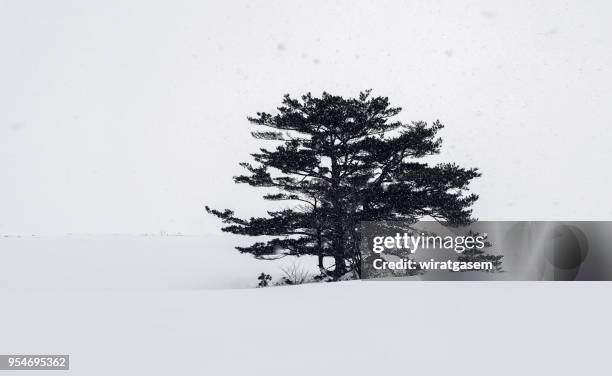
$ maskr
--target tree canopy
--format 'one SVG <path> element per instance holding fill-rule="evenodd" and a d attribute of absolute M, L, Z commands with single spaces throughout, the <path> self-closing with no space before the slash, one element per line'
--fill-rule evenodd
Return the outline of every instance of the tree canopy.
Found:
<path fill-rule="evenodd" d="M 293 207 L 267 212 L 267 216 L 245 219 L 237 217 L 232 210 L 205 209 L 227 224 L 222 230 L 230 233 L 252 236 L 268 236 L 267 240 L 237 249 L 263 259 L 292 255 L 317 255 L 321 272 L 338 279 L 349 271 L 360 273 L 360 259 L 357 228 L 360 222 L 389 220 L 415 222 L 426 217 L 447 222 L 452 225 L 465 225 L 473 221 L 471 207 L 478 196 L 467 191 L 470 181 L 481 175 L 476 168 L 461 168 L 454 163 L 428 164 L 421 159 L 440 152 L 442 141 L 436 134 L 444 127 L 438 120 L 429 125 L 422 121 L 406 123 L 394 119 L 401 111 L 401 107 L 392 107 L 387 97 L 373 96 L 368 89 L 355 98 L 346 98 L 324 92 L 319 98 L 309 93 L 298 99 L 285 95 L 275 114 L 260 112 L 247 120 L 258 129 L 252 132 L 253 137 L 277 143 L 273 149 L 262 148 L 251 155 L 253 161 L 241 163 L 247 173 L 233 178 L 235 182 L 257 187 L 275 188 L 275 192 L 263 195 L 264 200 L 293 202 Z M 325 257 L 334 258 L 333 268 L 325 269 L 323 261 Z"/>

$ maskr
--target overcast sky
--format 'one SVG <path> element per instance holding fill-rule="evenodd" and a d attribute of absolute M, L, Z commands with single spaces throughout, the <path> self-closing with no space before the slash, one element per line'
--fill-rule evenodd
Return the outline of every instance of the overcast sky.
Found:
<path fill-rule="evenodd" d="M 482 169 L 483 177 L 472 185 L 472 191 L 481 195 L 474 212 L 480 219 L 612 220 L 610 165 L 612 161 L 612 50 L 611 2 L 604 1 L 506 1 L 502 2 L 368 1 L 165 1 L 1 1 L 0 10 L 0 234 L 129 233 L 155 232 L 216 233 L 218 221 L 204 214 L 203 205 L 236 208 L 239 215 L 261 215 L 266 207 L 256 190 L 231 182 L 239 164 L 258 146 L 250 138 L 247 116 L 259 111 L 274 111 L 285 93 L 296 94 L 330 92 L 352 97 L 368 87 L 404 109 L 399 120 L 440 120 L 447 126 L 441 134 L 445 141 L 440 159 Z"/>

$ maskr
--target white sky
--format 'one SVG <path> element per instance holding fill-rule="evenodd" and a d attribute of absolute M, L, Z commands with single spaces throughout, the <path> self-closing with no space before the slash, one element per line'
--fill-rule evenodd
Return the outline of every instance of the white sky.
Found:
<path fill-rule="evenodd" d="M 390 1 L 191 1 L 142 2 L 132 1 L 2 1 L 0 8 L 0 234 L 181 232 L 188 233 L 216 233 L 219 222 L 203 213 L 204 203 L 221 208 L 232 207 L 245 216 L 262 214 L 266 206 L 255 189 L 232 183 L 237 167 L 257 145 L 250 139 L 247 116 L 259 111 L 273 111 L 285 93 L 328 92 L 352 96 L 369 87 L 403 108 L 402 121 L 440 119 L 445 125 L 442 159 L 481 169 L 484 176 L 471 186 L 481 196 L 474 213 L 482 219 L 612 220 L 610 164 L 612 160 L 612 27 L 609 19 L 612 3 L 605 1 L 404 2 Z"/>

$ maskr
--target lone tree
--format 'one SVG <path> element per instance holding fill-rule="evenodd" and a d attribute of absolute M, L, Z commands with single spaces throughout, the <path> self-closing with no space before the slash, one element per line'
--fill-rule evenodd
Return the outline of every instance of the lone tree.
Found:
<path fill-rule="evenodd" d="M 439 153 L 442 140 L 435 135 L 443 126 L 438 120 L 430 125 L 422 121 L 405 123 L 391 119 L 402 111 L 400 107 L 391 107 L 388 98 L 371 96 L 371 89 L 354 98 L 346 98 L 325 93 L 320 97 L 313 97 L 309 92 L 298 100 L 285 95 L 276 115 L 261 112 L 247 120 L 262 130 L 252 132 L 253 137 L 279 143 L 274 150 L 262 149 L 256 153 L 251 154 L 255 163 L 240 163 L 249 173 L 234 177 L 235 183 L 245 183 L 255 187 L 276 188 L 276 192 L 265 194 L 264 199 L 274 201 L 291 201 L 296 204 L 291 208 L 268 212 L 268 217 L 241 219 L 228 209 L 221 211 L 205 207 L 208 212 L 218 217 L 227 225 L 222 231 L 251 236 L 272 236 L 269 240 L 255 243 L 247 247 L 235 247 L 241 252 L 250 253 L 260 259 L 270 259 L 290 255 L 316 255 L 321 272 L 336 279 L 351 271 L 361 274 L 357 228 L 360 221 L 402 220 L 413 223 L 424 217 L 445 221 L 452 225 L 465 225 L 471 222 L 471 206 L 479 196 L 465 192 L 472 178 L 481 176 L 477 169 L 465 169 L 451 163 L 432 165 L 417 161 L 421 158 Z M 334 259 L 333 266 L 326 270 L 323 262 L 326 257 Z"/>

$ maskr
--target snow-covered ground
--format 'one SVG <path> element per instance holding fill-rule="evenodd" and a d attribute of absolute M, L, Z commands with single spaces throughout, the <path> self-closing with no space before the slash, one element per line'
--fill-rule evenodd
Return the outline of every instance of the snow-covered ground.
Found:
<path fill-rule="evenodd" d="M 254 273 L 278 266 L 255 261 L 226 247 L 202 249 L 205 244 L 221 246 L 203 237 L 76 236 L 49 238 L 0 238 L 0 301 L 0 353 L 66 353 L 71 355 L 71 375 L 346 375 L 405 374 L 506 375 L 545 374 L 558 375 L 605 374 L 612 342 L 611 283 L 407 282 L 373 282 L 357 281 L 259 289 L 229 289 L 252 283 Z M 17 375 L 31 374 L 20 370 Z"/>
<path fill-rule="evenodd" d="M 275 261 L 256 260 L 251 255 L 238 253 L 232 246 L 252 243 L 253 239 L 246 239 L 232 235 L 180 236 L 154 234 L 150 235 L 79 235 L 57 236 L 12 236 L 0 237 L 0 289 L 37 290 L 151 290 L 178 289 L 182 290 L 216 288 L 245 288 L 257 286 L 257 277 L 262 271 L 279 279 L 282 274 L 281 267 L 290 267 L 295 263 L 304 269 L 315 270 L 316 260 L 306 257 L 296 258 L 285 258 Z"/>

